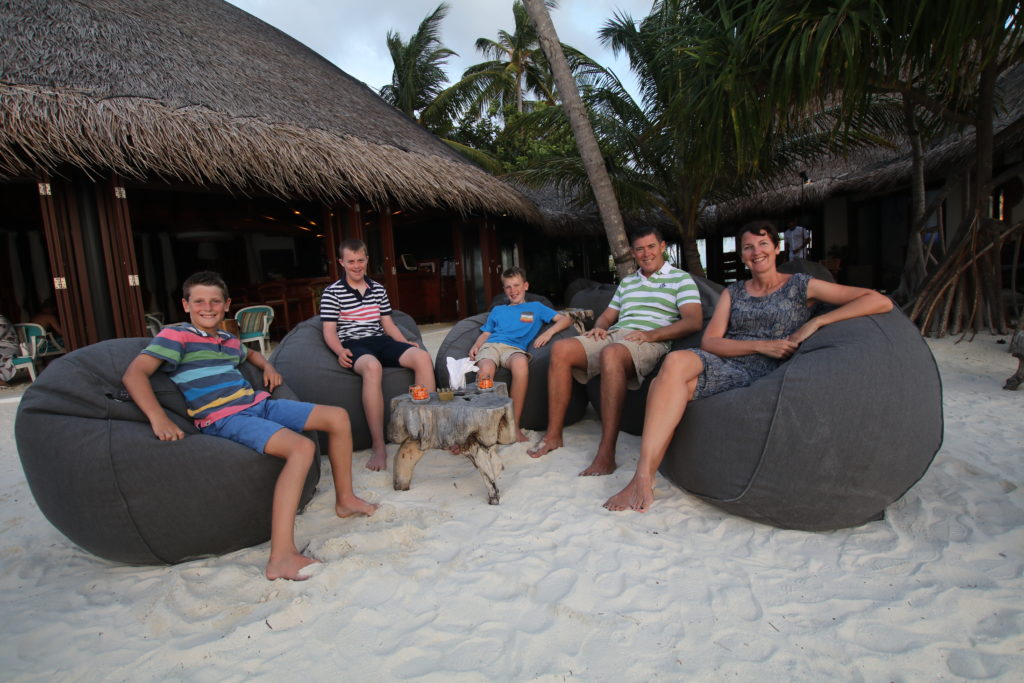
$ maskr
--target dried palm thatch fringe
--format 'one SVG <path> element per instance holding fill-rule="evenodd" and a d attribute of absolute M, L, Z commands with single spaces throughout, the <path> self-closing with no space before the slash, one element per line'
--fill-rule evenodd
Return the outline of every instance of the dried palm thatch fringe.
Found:
<path fill-rule="evenodd" d="M 1024 226 L 1024 220 L 1007 228 L 989 219 L 973 220 L 964 238 L 951 248 L 937 270 L 929 276 L 916 299 L 909 315 L 926 336 L 941 337 L 946 335 L 980 331 L 986 327 L 994 334 L 1007 334 L 1008 329 L 999 281 L 998 256 L 1004 243 Z"/>
<path fill-rule="evenodd" d="M 344 197 L 361 197 L 379 207 L 392 203 L 406 208 L 445 207 L 467 214 L 481 210 L 511 214 L 533 223 L 541 220 L 535 207 L 504 184 L 476 168 L 453 159 L 417 153 L 355 137 L 251 118 L 238 118 L 199 107 L 172 109 L 150 99 L 126 97 L 97 100 L 80 93 L 37 87 L 0 85 L 0 176 L 7 177 L 32 173 L 39 169 L 55 172 L 65 163 L 98 173 L 109 169 L 138 179 L 154 173 L 200 184 L 215 184 L 244 191 L 260 189 L 282 197 L 300 196 L 330 201 Z"/>
<path fill-rule="evenodd" d="M 445 144 L 379 98 L 375 92 L 291 37 L 223 0 L 20 0 L 0 5 L 0 178 L 46 171 L 54 173 L 70 165 L 100 176 L 115 171 L 129 176 L 175 178 L 202 184 L 217 184 L 242 193 L 265 191 L 281 197 L 360 200 L 382 208 L 387 204 L 408 209 L 431 207 L 463 213 L 509 214 L 539 224 L 538 210 L 517 191 L 457 155 Z"/>

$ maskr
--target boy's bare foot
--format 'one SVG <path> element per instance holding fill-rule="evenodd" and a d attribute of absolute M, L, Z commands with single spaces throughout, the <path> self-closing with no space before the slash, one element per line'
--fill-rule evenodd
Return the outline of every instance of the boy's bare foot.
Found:
<path fill-rule="evenodd" d="M 370 503 L 354 495 L 336 503 L 336 513 L 338 517 L 345 518 L 356 515 L 372 516 L 379 506 L 379 504 Z"/>
<path fill-rule="evenodd" d="M 308 579 L 310 577 L 300 573 L 302 569 L 312 564 L 318 563 L 319 560 L 307 557 L 296 552 L 283 558 L 277 559 L 271 558 L 266 565 L 265 574 L 269 580 L 282 579 L 301 581 Z"/>
<path fill-rule="evenodd" d="M 538 458 L 558 448 L 562 447 L 563 444 L 561 439 L 555 439 L 545 435 L 531 448 L 527 452 L 532 458 Z"/>
<path fill-rule="evenodd" d="M 366 464 L 366 468 L 373 471 L 385 471 L 387 468 L 387 455 L 386 450 L 383 449 L 379 452 L 375 450 L 373 454 Z"/>
<path fill-rule="evenodd" d="M 653 483 L 649 481 L 644 481 L 634 477 L 624 489 L 607 500 L 603 507 L 612 511 L 634 510 L 640 512 L 646 512 L 652 504 L 654 499 L 654 490 Z"/>
<path fill-rule="evenodd" d="M 516 442 L 519 443 L 528 442 L 530 438 L 526 436 L 521 430 L 517 430 L 516 438 Z"/>
<path fill-rule="evenodd" d="M 607 475 L 613 473 L 617 466 L 614 455 L 606 456 L 598 454 L 587 468 L 580 472 L 578 476 L 598 476 Z"/>

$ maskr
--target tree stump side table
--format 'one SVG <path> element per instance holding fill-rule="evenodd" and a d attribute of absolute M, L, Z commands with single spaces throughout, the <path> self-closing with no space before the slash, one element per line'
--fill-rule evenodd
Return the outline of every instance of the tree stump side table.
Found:
<path fill-rule="evenodd" d="M 427 449 L 457 449 L 470 460 L 483 477 L 488 494 L 488 502 L 493 505 L 499 503 L 499 493 L 496 481 L 503 468 L 497 449 L 499 444 L 512 444 L 515 438 L 513 407 L 505 383 L 495 382 L 493 391 L 479 392 L 475 383 L 469 384 L 450 401 L 440 401 L 436 392 L 431 393 L 428 401 L 416 404 L 408 393 L 392 398 L 389 437 L 391 441 L 400 444 L 393 463 L 394 490 L 406 490 L 410 488 L 414 468 Z"/>

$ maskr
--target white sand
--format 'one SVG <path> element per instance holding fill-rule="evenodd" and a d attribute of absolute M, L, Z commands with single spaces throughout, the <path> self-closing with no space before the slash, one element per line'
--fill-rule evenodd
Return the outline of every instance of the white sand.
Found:
<path fill-rule="evenodd" d="M 971 343 L 931 342 L 943 372 L 946 440 L 927 475 L 877 523 L 829 534 L 782 531 L 727 515 L 659 480 L 655 507 L 647 514 L 605 512 L 600 504 L 627 481 L 636 462 L 638 438 L 622 435 L 619 471 L 611 477 L 577 479 L 596 445 L 599 425 L 590 418 L 568 430 L 570 446 L 536 462 L 519 445 L 506 449 L 501 506 L 488 506 L 480 478 L 464 458 L 433 450 L 420 463 L 410 492 L 393 492 L 389 474 L 365 471 L 366 452 L 357 454 L 356 489 L 383 506 L 371 519 L 339 520 L 332 513 L 333 492 L 326 472 L 312 504 L 297 523 L 297 537 L 326 564 L 306 583 L 268 582 L 262 577 L 267 545 L 173 567 L 127 567 L 100 560 L 75 548 L 41 516 L 27 489 L 10 435 L 0 441 L 0 680 L 299 680 L 387 680 L 424 677 L 435 680 L 618 679 L 869 680 L 1022 679 L 1024 673 L 1024 393 L 1000 389 L 1017 362 L 987 335 Z M 0 403 L 0 433 L 11 435 L 16 404 Z"/>

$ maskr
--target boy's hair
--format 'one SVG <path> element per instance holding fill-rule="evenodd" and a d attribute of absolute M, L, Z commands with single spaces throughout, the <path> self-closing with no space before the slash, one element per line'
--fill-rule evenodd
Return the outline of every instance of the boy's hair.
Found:
<path fill-rule="evenodd" d="M 182 288 L 182 294 L 185 301 L 189 300 L 192 287 L 197 285 L 219 287 L 226 301 L 229 297 L 228 288 L 225 281 L 219 273 L 212 271 L 200 271 L 188 277 L 184 282 Z"/>
<path fill-rule="evenodd" d="M 629 235 L 629 244 L 632 246 L 637 240 L 652 234 L 659 243 L 665 240 L 659 228 L 652 226 L 642 226 L 632 230 Z"/>
<path fill-rule="evenodd" d="M 756 236 L 768 236 L 776 247 L 780 242 L 778 231 L 774 223 L 767 220 L 757 220 L 744 225 L 736 232 L 737 250 L 742 239 L 743 235 L 749 233 Z"/>
<path fill-rule="evenodd" d="M 340 258 L 344 258 L 344 251 L 347 250 L 351 252 L 357 252 L 361 251 L 368 254 L 368 250 L 365 242 L 359 239 L 352 238 L 342 241 L 338 248 L 338 254 Z"/>
<path fill-rule="evenodd" d="M 504 270 L 501 275 L 502 281 L 516 277 L 521 278 L 523 282 L 527 282 L 526 273 L 524 269 L 518 266 L 513 266 Z"/>

